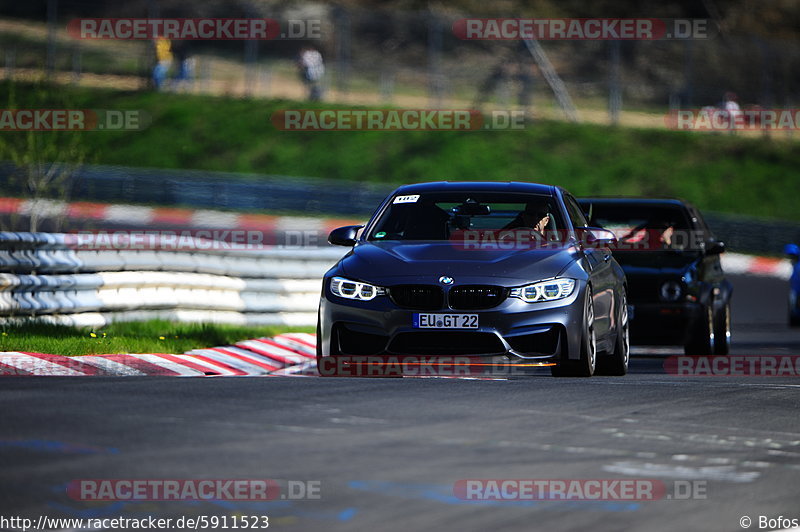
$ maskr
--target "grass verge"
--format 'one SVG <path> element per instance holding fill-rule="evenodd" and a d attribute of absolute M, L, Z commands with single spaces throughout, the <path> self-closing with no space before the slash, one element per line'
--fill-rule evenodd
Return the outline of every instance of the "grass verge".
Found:
<path fill-rule="evenodd" d="M 205 348 L 232 344 L 238 341 L 293 331 L 313 332 L 313 327 L 297 328 L 274 326 L 255 327 L 208 324 L 184 324 L 155 320 L 145 322 L 115 323 L 96 330 L 80 329 L 68 326 L 34 323 L 15 326 L 0 326 L 0 351 L 17 351 L 36 352 L 71 356 L 95 354 L 138 353 L 180 353 L 197 348 Z"/>
<path fill-rule="evenodd" d="M 271 115 L 279 110 L 310 106 L 294 101 L 236 99 L 202 95 L 116 91 L 66 87 L 48 88 L 0 83 L 0 102 L 8 101 L 18 108 L 142 109 L 152 117 L 152 125 L 141 131 L 119 132 L 103 131 L 77 132 L 87 153 L 86 162 L 153 167 L 322 177 L 333 180 L 381 182 L 391 184 L 438 180 L 532 181 L 561 185 L 577 195 L 621 195 L 677 196 L 694 202 L 700 209 L 800 221 L 800 210 L 795 206 L 800 152 L 795 141 L 651 129 L 639 129 L 538 120 L 521 130 L 454 132 L 429 131 L 307 132 L 280 132 L 271 124 Z M 5 145 L 25 140 L 8 131 L 0 137 L 0 159 Z M 342 202 L 351 191 L 342 187 Z M 316 104 L 330 109 L 344 105 Z"/>

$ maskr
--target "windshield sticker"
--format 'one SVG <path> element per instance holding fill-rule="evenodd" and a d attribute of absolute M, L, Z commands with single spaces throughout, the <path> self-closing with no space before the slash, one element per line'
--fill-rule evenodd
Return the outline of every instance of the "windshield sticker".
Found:
<path fill-rule="evenodd" d="M 394 204 L 411 203 L 416 203 L 421 195 L 406 195 L 404 196 L 396 196 L 393 202 Z"/>

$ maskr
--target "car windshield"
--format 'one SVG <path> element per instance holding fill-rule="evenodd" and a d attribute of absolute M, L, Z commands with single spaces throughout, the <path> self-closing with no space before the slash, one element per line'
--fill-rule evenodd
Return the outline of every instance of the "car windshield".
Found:
<path fill-rule="evenodd" d="M 676 249 L 684 247 L 687 242 L 687 234 L 691 228 L 685 209 L 678 205 L 645 205 L 611 204 L 593 203 L 590 208 L 584 204 L 584 210 L 591 210 L 591 219 L 589 223 L 613 231 L 620 243 L 640 243 L 656 244 L 665 249 Z"/>
<path fill-rule="evenodd" d="M 489 234 L 519 230 L 529 232 L 549 241 L 556 241 L 566 228 L 561 213 L 554 198 L 550 196 L 520 193 L 464 192 L 436 192 L 417 195 L 398 195 L 393 198 L 389 206 L 372 226 L 367 238 L 371 241 L 408 240 L 442 241 L 462 238 L 467 231 Z"/>

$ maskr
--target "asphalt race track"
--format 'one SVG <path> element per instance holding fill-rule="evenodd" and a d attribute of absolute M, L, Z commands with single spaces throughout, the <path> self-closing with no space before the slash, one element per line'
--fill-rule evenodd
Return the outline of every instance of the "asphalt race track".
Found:
<path fill-rule="evenodd" d="M 790 377 L 678 377 L 664 373 L 665 356 L 682 352 L 678 349 L 638 349 L 628 376 L 620 378 L 552 379 L 549 374 L 505 380 L 422 379 L 222 378 L 6 378 L 0 381 L 0 515 L 74 517 L 241 515 L 269 515 L 271 530 L 649 530 L 741 531 L 740 518 L 748 515 L 757 531 L 759 516 L 800 518 L 800 380 Z M 321 499 L 250 502 L 82 502 L 66 496 L 65 485 L 76 479 L 263 479 L 320 481 Z M 667 490 L 661 500 L 465 501 L 454 496 L 453 485 L 460 479 L 657 479 Z M 734 277 L 733 353 L 739 355 L 800 355 L 800 331 L 785 326 L 786 282 L 771 278 Z M 699 491 L 685 495 L 688 484 Z"/>

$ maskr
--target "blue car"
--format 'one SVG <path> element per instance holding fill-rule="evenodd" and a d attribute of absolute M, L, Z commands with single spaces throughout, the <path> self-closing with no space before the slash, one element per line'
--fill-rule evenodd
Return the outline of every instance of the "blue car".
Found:
<path fill-rule="evenodd" d="M 793 327 L 800 327 L 800 247 L 795 244 L 787 244 L 784 249 L 785 254 L 789 256 L 793 263 L 793 272 L 790 281 L 789 304 L 789 325 Z"/>

